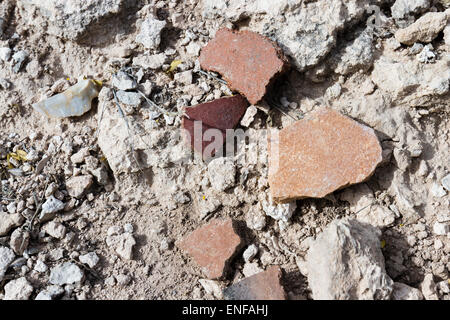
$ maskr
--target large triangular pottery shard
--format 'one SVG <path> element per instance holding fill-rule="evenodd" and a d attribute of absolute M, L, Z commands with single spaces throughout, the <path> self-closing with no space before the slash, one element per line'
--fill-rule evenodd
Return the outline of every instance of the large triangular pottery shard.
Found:
<path fill-rule="evenodd" d="M 252 105 L 257 104 L 264 96 L 269 85 L 281 74 L 287 70 L 287 60 L 278 46 L 271 40 L 257 33 L 249 31 L 236 31 L 225 28 L 222 28 L 216 32 L 215 38 L 210 41 L 201 51 L 199 59 L 201 67 L 206 70 L 214 71 L 220 73 L 227 82 L 230 88 L 238 91 L 245 96 Z"/>
<path fill-rule="evenodd" d="M 271 195 L 275 202 L 282 203 L 309 197 L 316 198 L 321 198 L 341 188 L 367 180 L 373 173 L 375 169 L 382 159 L 382 149 L 374 130 L 328 108 L 322 108 L 312 113 L 307 117 L 269 136 L 269 182 Z"/>

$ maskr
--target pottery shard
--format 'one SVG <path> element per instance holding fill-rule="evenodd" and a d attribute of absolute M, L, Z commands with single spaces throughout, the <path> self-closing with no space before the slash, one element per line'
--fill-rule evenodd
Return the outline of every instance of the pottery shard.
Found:
<path fill-rule="evenodd" d="M 234 128 L 239 122 L 239 121 L 246 111 L 248 104 L 244 97 L 240 95 L 234 95 L 236 96 L 222 98 L 195 106 L 186 108 L 185 111 L 186 115 L 192 120 L 200 120 L 205 124 L 209 126 L 223 130 Z"/>
<path fill-rule="evenodd" d="M 209 157 L 218 151 L 219 146 L 215 140 L 204 137 L 205 132 L 209 129 L 218 129 L 222 135 L 222 141 L 225 142 L 226 133 L 226 129 L 233 129 L 237 125 L 247 109 L 248 103 L 244 97 L 240 95 L 235 95 L 235 96 L 223 98 L 191 107 L 185 108 L 185 118 L 183 116 L 182 127 L 187 130 L 188 136 L 186 133 L 187 142 L 197 151 L 201 153 L 211 144 L 214 143 L 213 147 L 217 145 L 217 148 L 213 148 L 212 152 L 206 151 L 210 154 L 204 156 Z M 202 121 L 196 125 L 201 129 L 201 132 L 195 133 L 194 121 Z"/>
<path fill-rule="evenodd" d="M 210 279 L 218 279 L 225 275 L 229 262 L 243 245 L 241 239 L 234 228 L 232 219 L 221 220 L 216 219 L 197 229 L 182 240 L 178 245 L 182 250 L 187 252 L 202 269 L 205 275 Z"/>
<path fill-rule="evenodd" d="M 269 135 L 269 181 L 272 198 L 279 203 L 283 203 L 298 199 L 310 197 L 315 198 L 321 198 L 334 191 L 350 185 L 362 182 L 368 179 L 382 159 L 382 149 L 373 129 L 363 125 L 331 109 L 323 108 L 312 113 L 307 117 L 280 131 L 278 135 Z"/>
<path fill-rule="evenodd" d="M 287 69 L 287 60 L 278 46 L 266 37 L 250 31 L 234 31 L 226 28 L 222 28 L 216 32 L 215 38 L 208 43 L 202 50 L 199 59 L 201 67 L 207 70 L 218 72 L 223 76 L 232 90 L 237 90 L 245 96 L 252 105 L 257 104 L 264 96 L 267 88 L 275 78 Z"/>
<path fill-rule="evenodd" d="M 277 266 L 271 266 L 266 271 L 258 273 L 230 286 L 224 290 L 224 297 L 228 300 L 285 300 L 285 292 L 283 287 L 280 282 L 281 276 L 281 269 Z"/>

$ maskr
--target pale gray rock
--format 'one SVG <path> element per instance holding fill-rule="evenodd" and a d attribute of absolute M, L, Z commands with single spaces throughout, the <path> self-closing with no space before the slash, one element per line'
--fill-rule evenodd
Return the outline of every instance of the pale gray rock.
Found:
<path fill-rule="evenodd" d="M 107 171 L 106 167 L 102 165 L 102 166 L 99 167 L 91 170 L 89 170 L 89 173 L 93 175 L 98 183 L 98 184 L 103 185 L 107 185 L 109 181 L 108 171 Z"/>
<path fill-rule="evenodd" d="M 48 268 L 48 266 L 41 260 L 37 260 L 35 266 L 34 265 L 34 270 L 40 273 L 44 273 L 47 272 Z"/>
<path fill-rule="evenodd" d="M 252 206 L 246 216 L 246 224 L 249 228 L 254 230 L 261 231 L 266 225 L 266 218 L 259 202 L 256 206 Z"/>
<path fill-rule="evenodd" d="M 111 277 L 106 278 L 104 282 L 104 284 L 108 286 L 112 286 L 116 285 L 116 280 L 114 276 L 109 276 Z"/>
<path fill-rule="evenodd" d="M 140 105 L 142 101 L 143 97 L 139 93 L 135 92 L 131 92 L 120 90 L 116 93 L 119 101 L 124 104 L 129 105 L 136 107 Z"/>
<path fill-rule="evenodd" d="M 338 98 L 341 94 L 342 90 L 342 86 L 337 82 L 336 83 L 329 87 L 327 89 L 325 94 L 328 99 L 334 99 Z"/>
<path fill-rule="evenodd" d="M 44 222 L 52 219 L 55 217 L 56 213 L 63 210 L 65 206 L 65 204 L 61 201 L 57 199 L 52 195 L 42 204 L 42 208 L 39 217 L 39 221 Z"/>
<path fill-rule="evenodd" d="M 219 18 L 223 16 L 231 21 L 237 21 L 260 14 L 271 15 L 275 16 L 287 11 L 297 8 L 299 6 L 299 2 L 295 0 L 280 0 L 276 1 L 268 0 L 202 0 L 202 16 L 205 18 Z"/>
<path fill-rule="evenodd" d="M 221 203 L 219 199 L 215 196 L 211 194 L 206 195 L 198 197 L 197 204 L 198 205 L 199 217 L 201 219 L 205 218 L 208 214 L 215 212 L 221 205 Z"/>
<path fill-rule="evenodd" d="M 28 55 L 27 51 L 23 50 L 20 50 L 13 54 L 12 58 L 13 64 L 13 71 L 16 73 L 18 73 L 24 64 L 29 55 Z"/>
<path fill-rule="evenodd" d="M 396 40 L 395 37 L 392 37 L 386 40 L 386 46 L 392 50 L 394 51 L 402 47 L 401 43 Z"/>
<path fill-rule="evenodd" d="M 31 285 L 26 279 L 25 277 L 22 277 L 17 279 L 9 281 L 5 286 L 4 288 L 5 292 L 4 300 L 28 300 L 33 291 L 33 287 Z"/>
<path fill-rule="evenodd" d="M 303 258 L 305 257 L 297 256 L 296 255 L 295 260 L 296 264 L 298 268 L 298 269 L 303 276 L 307 277 L 308 273 L 308 270 L 306 260 Z"/>
<path fill-rule="evenodd" d="M 185 204 L 190 202 L 191 200 L 189 196 L 183 192 L 178 192 L 173 196 L 173 200 L 174 200 L 176 204 Z"/>
<path fill-rule="evenodd" d="M 446 223 L 436 222 L 433 225 L 433 233 L 437 235 L 447 235 L 450 231 L 450 224 Z"/>
<path fill-rule="evenodd" d="M 434 280 L 433 274 L 427 273 L 429 274 L 426 274 L 422 283 L 421 282 L 421 287 L 422 293 L 425 299 L 428 300 L 439 300 L 436 290 L 436 284 Z"/>
<path fill-rule="evenodd" d="M 137 85 L 136 81 L 123 71 L 120 71 L 113 75 L 112 80 L 112 85 L 119 90 L 129 90 L 134 89 L 138 86 Z"/>
<path fill-rule="evenodd" d="M 11 58 L 12 50 L 8 47 L 1 47 L 0 50 L 0 59 L 5 62 L 6 62 Z"/>
<path fill-rule="evenodd" d="M 136 242 L 132 234 L 128 233 L 123 233 L 118 235 L 111 235 L 106 238 L 106 242 L 109 247 L 113 248 L 120 257 L 125 260 L 133 260 L 133 248 Z"/>
<path fill-rule="evenodd" d="M 205 291 L 206 292 L 211 295 L 218 299 L 223 299 L 223 285 L 218 281 L 206 279 L 199 279 L 199 282 Z"/>
<path fill-rule="evenodd" d="M 256 245 L 252 244 L 253 245 L 248 246 L 248 248 L 244 251 L 243 256 L 245 262 L 249 262 L 256 256 L 258 252 L 258 248 Z"/>
<path fill-rule="evenodd" d="M 271 198 L 272 197 L 265 192 L 262 196 L 263 199 L 261 203 L 263 211 L 269 216 L 276 220 L 280 220 L 286 222 L 288 222 L 292 215 L 295 211 L 297 207 L 296 202 L 294 201 L 288 203 L 282 204 L 275 204 Z"/>
<path fill-rule="evenodd" d="M 234 161 L 226 158 L 221 157 L 213 160 L 208 164 L 208 177 L 211 184 L 213 188 L 217 191 L 223 191 L 233 186 L 235 183 L 236 167 Z"/>
<path fill-rule="evenodd" d="M 245 127 L 249 127 L 250 125 L 254 120 L 254 118 L 257 113 L 257 108 L 254 106 L 252 105 L 247 108 L 246 112 L 240 122 L 241 126 Z"/>
<path fill-rule="evenodd" d="M 428 43 L 434 40 L 441 31 L 446 27 L 450 13 L 450 8 L 445 12 L 429 12 L 425 14 L 421 17 L 415 22 L 409 26 L 403 29 L 398 30 L 395 34 L 395 38 L 402 44 L 411 45 L 417 42 Z"/>
<path fill-rule="evenodd" d="M 201 49 L 202 47 L 196 42 L 193 41 L 189 43 L 190 44 L 186 46 L 186 53 L 191 56 L 196 57 L 198 57 Z"/>
<path fill-rule="evenodd" d="M 174 78 L 176 81 L 185 85 L 189 85 L 192 84 L 193 79 L 193 75 L 192 70 L 187 70 L 189 71 L 180 72 L 175 74 Z"/>
<path fill-rule="evenodd" d="M 315 65 L 331 51 L 335 47 L 338 32 L 342 30 L 348 25 L 360 20 L 365 12 L 365 8 L 360 2 L 351 0 L 349 1 L 319 1 L 307 3 L 304 7 L 286 16 L 286 23 L 266 23 L 264 33 L 269 35 L 272 34 L 282 47 L 286 49 L 285 52 L 293 57 L 297 68 L 301 71 L 308 67 Z"/>
<path fill-rule="evenodd" d="M 308 282 L 315 300 L 329 299 L 352 300 L 390 299 L 393 288 L 393 280 L 386 274 L 384 258 L 380 246 L 381 232 L 375 227 L 350 219 L 332 221 L 310 245 L 306 258 L 308 273 Z"/>
<path fill-rule="evenodd" d="M 167 22 L 156 19 L 152 17 L 148 17 L 141 24 L 139 33 L 136 37 L 136 42 L 140 43 L 147 49 L 156 49 L 159 47 L 161 39 L 160 35 L 162 31 L 166 25 Z"/>
<path fill-rule="evenodd" d="M 423 300 L 423 296 L 420 290 L 409 286 L 405 284 L 397 282 L 395 282 L 393 286 L 392 299 L 393 300 Z"/>
<path fill-rule="evenodd" d="M 43 231 L 52 237 L 58 239 L 62 239 L 65 237 L 66 231 L 66 227 L 60 223 L 58 222 L 51 221 L 44 225 L 41 230 Z"/>
<path fill-rule="evenodd" d="M 11 83 L 6 79 L 2 78 L 0 78 L 0 88 L 7 90 L 8 89 L 11 87 Z"/>
<path fill-rule="evenodd" d="M 92 184 L 93 183 L 93 179 L 91 175 L 83 175 L 79 176 L 75 176 L 70 178 L 66 181 L 66 187 L 68 192 L 71 197 L 77 198 L 81 198 L 85 194 Z"/>
<path fill-rule="evenodd" d="M 75 264 L 70 262 L 66 262 L 56 266 L 51 269 L 49 281 L 51 284 L 58 285 L 63 285 L 70 284 L 79 283 L 83 281 L 84 277 L 83 271 Z"/>
<path fill-rule="evenodd" d="M 110 227 L 109 227 L 107 231 L 107 235 L 110 236 L 119 235 L 123 233 L 123 228 L 120 226 L 112 226 Z"/>
<path fill-rule="evenodd" d="M 444 29 L 444 41 L 447 47 L 450 48 L 450 22 Z"/>
<path fill-rule="evenodd" d="M 436 217 L 438 222 L 450 222 L 450 213 L 438 213 Z"/>
<path fill-rule="evenodd" d="M 115 277 L 117 281 L 117 284 L 120 286 L 124 286 L 128 285 L 131 281 L 132 279 L 130 275 L 124 274 L 120 274 L 116 276 Z"/>
<path fill-rule="evenodd" d="M 123 231 L 127 233 L 131 233 L 130 234 L 134 232 L 134 228 L 132 224 L 130 223 L 126 223 L 123 228 Z"/>
<path fill-rule="evenodd" d="M 5 274 L 9 266 L 13 261 L 15 257 L 14 251 L 6 247 L 0 246 L 0 281 L 2 281 Z"/>
<path fill-rule="evenodd" d="M 70 157 L 72 163 L 75 164 L 79 164 L 83 162 L 84 162 L 85 158 L 89 156 L 90 156 L 89 147 L 85 147 L 83 148 L 82 148 L 77 152 Z"/>
<path fill-rule="evenodd" d="M 436 59 L 436 54 L 431 50 L 429 45 L 425 46 L 418 56 L 418 61 L 422 63 L 434 63 Z"/>
<path fill-rule="evenodd" d="M 373 55 L 372 32 L 368 30 L 360 33 L 353 41 L 348 44 L 343 48 L 341 50 L 337 57 L 338 61 L 335 68 L 335 72 L 339 74 L 346 75 L 354 72 L 361 69 L 365 71 L 369 69 L 372 65 L 374 59 Z"/>
<path fill-rule="evenodd" d="M 394 213 L 389 208 L 374 204 L 361 211 L 357 213 L 357 218 L 359 221 L 373 225 L 381 228 L 390 226 L 394 224 L 396 218 Z"/>
<path fill-rule="evenodd" d="M 441 185 L 436 182 L 434 182 L 431 187 L 430 190 L 430 192 L 433 197 L 440 198 L 444 197 L 447 193 L 445 189 Z"/>
<path fill-rule="evenodd" d="M 11 234 L 10 241 L 10 246 L 17 255 L 22 255 L 23 253 L 27 248 L 29 243 L 30 237 L 30 236 L 29 232 L 20 228 L 18 228 Z"/>
<path fill-rule="evenodd" d="M 102 115 L 98 131 L 98 143 L 110 166 L 115 175 L 125 173 L 138 172 L 150 167 L 157 168 L 162 168 L 167 166 L 170 162 L 175 163 L 183 158 L 189 150 L 185 148 L 185 143 L 181 138 L 179 130 L 169 130 L 166 128 L 156 129 L 154 126 L 154 121 L 150 121 L 136 118 L 133 125 L 142 126 L 140 130 L 133 130 L 135 135 L 132 139 L 135 155 L 130 146 L 130 133 L 125 122 L 121 116 L 117 111 L 117 108 L 108 97 L 109 88 L 104 87 L 100 93 L 99 98 L 98 117 Z M 143 108 L 140 110 L 148 112 L 148 108 Z M 167 145 L 166 141 L 170 141 L 170 145 Z"/>
<path fill-rule="evenodd" d="M 443 187 L 444 188 L 448 191 L 450 191 L 450 174 L 447 174 L 441 181 L 441 183 Z"/>
<path fill-rule="evenodd" d="M 90 268 L 94 268 L 98 263 L 99 262 L 99 258 L 97 254 L 94 252 L 90 252 L 86 254 L 79 256 L 79 258 L 80 262 L 81 262 L 88 265 Z"/>
<path fill-rule="evenodd" d="M 264 271 L 258 264 L 257 262 L 246 262 L 243 267 L 242 272 L 245 277 L 249 277 L 253 275 L 257 274 Z"/>
<path fill-rule="evenodd" d="M 158 53 L 160 54 L 147 55 L 147 54 L 137 56 L 137 57 L 133 58 L 133 65 L 141 66 L 142 67 L 146 69 L 150 69 L 154 70 L 159 69 L 163 66 L 167 59 L 167 56 L 163 53 Z"/>
<path fill-rule="evenodd" d="M 0 17 L 0 37 L 2 37 L 4 33 L 5 25 L 6 27 L 6 22 L 4 18 L 2 17 Z"/>
<path fill-rule="evenodd" d="M 395 19 L 403 19 L 415 14 L 423 12 L 430 7 L 430 0 L 396 0 L 394 4 L 392 5 L 391 9 L 392 17 Z"/>
<path fill-rule="evenodd" d="M 47 33 L 69 40 L 79 40 L 89 33 L 93 32 L 97 29 L 104 28 L 103 22 L 108 18 L 119 13 L 126 1 L 122 0 L 98 0 L 94 1 L 76 0 L 67 1 L 51 0 L 22 0 L 18 2 L 24 21 L 27 21 L 34 26 L 38 23 L 43 23 L 45 20 L 48 24 Z M 33 19 L 36 9 L 41 20 Z"/>
<path fill-rule="evenodd" d="M 57 298 L 62 295 L 65 291 L 61 286 L 55 285 L 50 285 L 40 292 L 39 293 L 36 297 L 35 300 L 53 300 Z"/>
<path fill-rule="evenodd" d="M 374 68 L 371 77 L 373 82 L 383 91 L 389 94 L 392 98 L 394 104 L 409 104 L 412 106 L 429 105 L 441 97 L 449 92 L 450 76 L 447 69 L 450 57 L 444 57 L 436 61 L 436 63 L 424 65 L 414 60 L 403 61 L 382 57 L 374 63 Z"/>
<path fill-rule="evenodd" d="M 440 281 L 437 285 L 438 290 L 442 293 L 440 294 L 449 294 L 450 292 L 450 285 L 448 280 L 442 280 L 444 281 Z"/>
<path fill-rule="evenodd" d="M 424 45 L 420 43 L 413 43 L 415 44 L 411 47 L 409 49 L 408 53 L 411 55 L 415 55 L 420 53 L 424 49 Z"/>
<path fill-rule="evenodd" d="M 382 228 L 392 225 L 395 221 L 395 214 L 389 208 L 381 206 L 375 203 L 375 198 L 371 189 L 365 184 L 361 184 L 345 189 L 340 195 L 340 199 L 349 202 L 351 211 L 355 213 L 357 220 L 377 227 Z"/>

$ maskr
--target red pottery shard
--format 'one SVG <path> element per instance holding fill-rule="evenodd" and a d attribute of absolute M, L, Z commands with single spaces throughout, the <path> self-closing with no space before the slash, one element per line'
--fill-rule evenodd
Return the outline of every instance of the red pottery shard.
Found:
<path fill-rule="evenodd" d="M 200 120 L 205 124 L 211 127 L 223 130 L 234 128 L 245 113 L 248 103 L 244 97 L 240 95 L 234 95 L 236 96 L 222 98 L 209 102 L 197 105 L 193 107 L 189 107 L 185 109 L 186 115 L 192 120 Z"/>
<path fill-rule="evenodd" d="M 224 290 L 224 297 L 228 300 L 286 300 L 284 289 L 280 282 L 281 276 L 281 269 L 277 266 L 271 266 L 265 271 L 249 277 L 237 283 L 232 285 Z"/>
<path fill-rule="evenodd" d="M 268 150 L 269 154 L 269 179 L 270 190 L 273 200 L 279 203 L 283 203 L 298 199 L 310 197 L 315 198 L 321 198 L 332 192 L 347 186 L 365 181 L 371 176 L 382 159 L 382 149 L 374 130 L 351 119 L 331 109 L 323 108 L 312 113 L 307 117 L 281 130 L 278 135 L 269 136 Z"/>
<path fill-rule="evenodd" d="M 208 154 L 203 154 L 207 147 L 211 144 L 215 142 L 213 138 L 212 141 L 205 141 L 204 136 L 205 132 L 209 129 L 215 129 L 205 124 L 201 124 L 201 135 L 197 134 L 194 134 L 194 120 L 187 119 L 186 117 L 183 117 L 182 122 L 182 127 L 188 132 L 185 132 L 185 138 L 192 148 L 203 155 L 205 159 L 213 156 L 218 150 L 217 148 L 213 148 Z M 221 134 L 222 132 L 223 142 L 225 142 L 226 135 L 225 131 L 221 130 L 220 129 Z"/>
<path fill-rule="evenodd" d="M 214 138 L 211 141 L 204 136 L 207 129 L 218 129 L 222 135 L 223 139 L 220 147 L 225 143 L 226 129 L 232 129 L 236 127 L 247 109 L 248 103 L 245 98 L 240 95 L 222 98 L 209 102 L 190 107 L 185 108 L 186 115 L 182 120 L 182 128 L 186 129 L 185 135 L 187 141 L 197 152 L 202 153 L 203 158 L 210 158 L 218 151 L 219 147 L 218 142 L 211 146 L 213 149 L 208 152 L 204 153 L 206 147 L 215 142 Z M 202 128 L 196 134 L 194 129 L 195 121 L 202 122 L 198 124 Z"/>
<path fill-rule="evenodd" d="M 245 96 L 252 105 L 257 104 L 264 96 L 268 87 L 276 77 L 287 70 L 287 60 L 278 46 L 273 42 L 267 38 L 257 33 L 249 31 L 235 31 L 225 28 L 218 30 L 215 36 L 202 50 L 199 58 L 200 64 L 203 69 L 220 73 L 227 82 L 230 88 L 239 92 Z"/>
<path fill-rule="evenodd" d="M 223 277 L 230 261 L 234 257 L 236 253 L 243 245 L 241 239 L 234 229 L 232 219 L 229 218 L 224 220 L 218 219 L 214 219 L 207 224 L 200 227 L 184 238 L 179 245 L 180 249 L 188 253 L 201 268 L 205 275 L 210 279 L 217 279 Z"/>

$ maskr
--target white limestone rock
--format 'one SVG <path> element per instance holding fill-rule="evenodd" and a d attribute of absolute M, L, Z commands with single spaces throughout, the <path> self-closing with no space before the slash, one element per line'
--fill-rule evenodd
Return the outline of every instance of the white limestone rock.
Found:
<path fill-rule="evenodd" d="M 314 300 L 331 299 L 350 300 L 374 299 L 389 300 L 393 289 L 393 280 L 386 274 L 384 258 L 381 251 L 380 240 L 381 232 L 372 226 L 350 219 L 332 221 L 310 245 L 306 258 L 308 273 L 308 280 Z"/>

